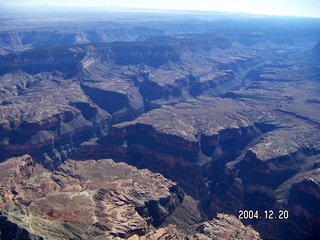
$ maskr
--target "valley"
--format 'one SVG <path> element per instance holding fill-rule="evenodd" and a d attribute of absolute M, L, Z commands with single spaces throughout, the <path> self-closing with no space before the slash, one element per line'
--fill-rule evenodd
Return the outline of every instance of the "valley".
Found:
<path fill-rule="evenodd" d="M 145 13 L 140 15 L 131 12 L 92 16 L 88 13 L 81 19 L 74 20 L 75 15 L 66 15 L 66 20 L 46 22 L 31 29 L 0 30 L 0 166 L 1 172 L 0 231 L 3 235 L 7 229 L 15 229 L 13 235 L 33 239 L 120 239 L 184 238 L 193 239 L 231 238 L 249 239 L 319 239 L 320 215 L 320 113 L 320 23 L 319 19 L 229 15 L 206 13 Z M 271 210 L 275 213 L 286 210 L 290 216 L 286 219 L 267 219 L 262 213 Z M 239 211 L 260 211 L 262 218 L 239 219 Z"/>

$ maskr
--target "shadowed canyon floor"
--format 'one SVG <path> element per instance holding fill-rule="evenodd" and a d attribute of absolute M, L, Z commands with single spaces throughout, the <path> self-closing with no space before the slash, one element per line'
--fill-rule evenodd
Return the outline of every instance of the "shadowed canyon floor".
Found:
<path fill-rule="evenodd" d="M 69 20 L 53 21 L 44 21 L 42 27 L 6 29 L 13 21 L 8 18 L 0 33 L 0 160 L 1 205 L 0 230 L 2 238 L 53 239 L 169 239 L 173 238 L 204 239 L 314 239 L 319 238 L 320 218 L 320 113 L 320 21 L 316 19 L 274 18 L 238 16 L 211 15 L 207 13 L 155 14 L 113 13 L 117 21 L 99 15 L 89 17 L 89 13 L 81 19 Z M 241 210 L 259 215 L 242 216 Z"/>

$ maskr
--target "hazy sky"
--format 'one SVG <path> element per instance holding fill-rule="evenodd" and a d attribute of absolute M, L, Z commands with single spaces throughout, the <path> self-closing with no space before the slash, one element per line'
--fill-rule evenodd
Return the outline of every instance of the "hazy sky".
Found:
<path fill-rule="evenodd" d="M 238 12 L 242 12 L 264 14 L 284 15 L 305 16 L 320 17 L 320 0 L 162 0 L 158 1 L 144 0 L 119 0 L 115 1 L 109 0 L 34 0 L 0 0 L 0 4 L 3 4 L 19 6 L 35 6 L 40 5 L 63 6 L 114 6 L 136 8 L 174 9 L 187 10 L 217 10 Z"/>

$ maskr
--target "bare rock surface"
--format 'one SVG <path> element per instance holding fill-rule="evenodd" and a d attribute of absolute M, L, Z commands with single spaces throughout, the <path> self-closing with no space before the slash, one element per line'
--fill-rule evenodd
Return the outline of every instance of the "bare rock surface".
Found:
<path fill-rule="evenodd" d="M 1 117 L 1 127 L 2 137 L 1 146 L 2 158 L 20 154 L 31 153 L 36 156 L 48 167 L 56 166 L 70 155 L 72 149 L 63 149 L 62 146 L 70 144 L 75 144 L 79 143 L 79 138 L 89 138 L 94 136 L 103 134 L 110 119 L 110 115 L 101 109 L 84 94 L 79 85 L 74 79 L 64 80 L 60 73 L 41 73 L 33 76 L 19 71 L 4 75 L 3 88 L 3 95 L 0 113 Z M 14 87 L 8 88 L 9 83 Z M 46 153 L 42 149 L 47 149 Z"/>
<path fill-rule="evenodd" d="M 239 22 L 240 16 L 222 20 L 222 16 L 192 15 L 184 16 L 168 15 L 168 20 L 159 22 L 159 16 L 143 15 L 137 23 L 135 13 L 131 13 L 117 22 L 94 22 L 104 16 L 96 16 L 86 22 L 69 18 L 55 22 L 43 20 L 39 26 L 28 26 L 30 19 L 1 18 L 4 22 L 0 36 L 0 160 L 17 157 L 3 163 L 4 169 L 1 173 L 3 215 L 1 220 L 21 233 L 29 230 L 40 236 L 53 232 L 58 236 L 79 239 L 92 235 L 115 238 L 152 236 L 152 232 L 159 238 L 199 234 L 203 237 L 220 237 L 217 225 L 231 230 L 229 238 L 252 232 L 231 216 L 239 217 L 239 210 L 256 210 L 265 218 L 241 219 L 245 225 L 251 225 L 265 239 L 294 238 L 319 239 L 319 156 L 320 152 L 319 79 L 319 23 L 316 19 L 246 18 Z M 109 158 L 158 173 L 164 176 L 105 160 Z M 279 220 L 279 210 L 288 210 L 288 218 Z M 22 24 L 11 30 L 6 29 L 13 20 Z M 272 210 L 276 219 L 267 219 L 263 213 Z M 229 214 L 207 222 L 200 228 L 202 222 L 215 218 L 218 213 Z M 89 161 L 76 163 L 69 158 Z M 228 226 L 230 222 L 240 231 Z M 20 156 L 28 153 L 33 158 Z M 34 161 L 53 171 L 46 170 Z M 130 42 L 118 42 L 113 40 L 125 40 Z M 67 22 L 67 28 L 61 28 Z"/>
<path fill-rule="evenodd" d="M 195 234 L 191 239 L 249 239 L 247 238 L 254 239 L 261 239 L 259 234 L 250 226 L 244 226 L 236 217 L 225 214 L 218 214 L 216 218 L 210 221 L 205 222 L 202 226 L 199 227 L 199 233 Z"/>
<path fill-rule="evenodd" d="M 133 121 L 122 123 L 112 126 L 108 135 L 98 141 L 100 145 L 84 147 L 83 154 L 86 155 L 86 149 L 98 147 L 97 154 L 109 153 L 118 154 L 113 156 L 117 159 L 126 159 L 130 163 L 142 167 L 146 167 L 155 171 L 160 172 L 171 179 L 179 182 L 190 195 L 197 197 L 201 195 L 204 200 L 207 193 L 202 191 L 206 188 L 203 180 L 204 176 L 201 170 L 211 166 L 212 161 L 230 158 L 240 150 L 232 149 L 229 143 L 234 141 L 234 147 L 238 147 L 245 146 L 246 142 L 255 137 L 261 131 L 254 125 L 262 114 L 241 102 L 233 101 L 229 99 L 213 98 L 208 97 L 181 103 L 170 106 L 164 106 L 149 112 L 145 114 Z M 173 171 L 177 166 L 180 171 Z"/>
<path fill-rule="evenodd" d="M 214 35 L 202 35 L 199 42 L 196 37 L 188 36 L 181 36 L 176 39 L 165 39 L 163 43 L 156 40 L 151 40 L 141 43 L 117 43 L 85 45 L 57 48 L 47 47 L 26 51 L 20 54 L 12 54 L 1 57 L 0 62 L 1 67 L 0 96 L 1 104 L 0 113 L 1 133 L 0 148 L 4 153 L 1 159 L 28 153 L 49 167 L 54 167 L 76 153 L 80 143 L 91 138 L 105 136 L 111 124 L 132 120 L 136 118 L 145 112 L 164 104 L 180 101 L 204 94 L 214 94 L 241 85 L 241 81 L 233 66 L 241 67 L 242 61 L 249 62 L 253 59 L 257 59 L 257 51 L 247 49 L 246 57 L 243 56 L 246 47 L 239 45 L 235 46 L 236 51 L 230 49 L 222 50 Z M 192 60 L 201 53 L 201 60 L 196 63 Z M 241 58 L 227 58 L 231 52 Z"/>
<path fill-rule="evenodd" d="M 315 190 L 301 190 L 303 185 L 307 189 L 317 188 L 312 179 L 317 175 L 319 156 L 319 123 L 316 102 L 309 99 L 316 99 L 318 87 L 311 75 L 304 75 L 302 68 L 290 73 L 292 80 L 277 79 L 278 74 L 287 79 L 286 70 L 280 74 L 277 68 L 268 67 L 269 76 L 261 74 L 253 79 L 252 85 L 246 89 L 226 93 L 223 98 L 213 97 L 203 97 L 155 109 L 130 122 L 113 125 L 108 136 L 102 138 L 94 145 L 83 149 L 98 149 L 97 153 L 126 161 L 134 165 L 148 168 L 161 173 L 179 183 L 187 193 L 202 201 L 202 207 L 212 214 L 220 211 L 236 215 L 242 209 L 252 209 L 260 211 L 286 209 L 293 214 L 288 221 L 268 220 L 255 222 L 249 221 L 265 237 L 269 238 L 301 236 L 303 238 L 315 238 L 318 215 L 317 208 L 319 201 Z M 301 198 L 297 197 L 297 191 L 308 191 L 301 194 Z M 305 181 L 297 182 L 301 175 L 305 177 Z M 289 224 L 290 230 L 283 231 Z M 305 200 L 301 200 L 294 202 L 295 198 Z M 273 233 L 267 230 L 273 228 Z M 259 79 L 262 75 L 265 79 Z M 307 217 L 308 221 L 302 221 Z"/>
<path fill-rule="evenodd" d="M 202 222 L 201 214 L 197 208 L 197 202 L 185 194 L 176 184 L 160 175 L 144 169 L 139 170 L 124 163 L 116 163 L 110 159 L 81 161 L 68 160 L 55 171 L 51 172 L 38 165 L 28 154 L 20 157 L 9 159 L 0 164 L 1 172 L 1 200 L 0 204 L 2 225 L 0 232 L 7 239 L 11 239 L 6 231 L 10 231 L 12 236 L 28 239 L 148 239 L 223 239 L 243 239 L 247 238 L 260 239 L 258 234 L 250 226 L 246 227 L 235 217 L 224 214 L 218 214 L 217 218 L 207 222 Z M 7 222 L 3 224 L 5 217 Z M 175 225 L 171 225 L 175 219 Z M 170 216 L 171 220 L 167 220 Z"/>
<path fill-rule="evenodd" d="M 225 214 L 218 214 L 216 218 L 212 220 L 204 222 L 200 225 L 196 231 L 196 233 L 187 235 L 182 232 L 174 225 L 170 225 L 167 227 L 158 229 L 151 232 L 145 236 L 140 237 L 136 235 L 129 238 L 131 240 L 137 240 L 160 239 L 158 240 L 167 239 L 187 239 L 194 240 L 201 239 L 205 240 L 214 239 L 257 239 L 261 239 L 259 233 L 254 230 L 251 226 L 244 226 L 236 217 Z"/>
<path fill-rule="evenodd" d="M 184 193 L 176 184 L 158 174 L 154 174 L 147 170 L 138 170 L 124 163 L 115 163 L 111 160 L 105 160 L 80 162 L 70 160 L 60 166 L 58 170 L 50 172 L 35 163 L 30 156 L 25 155 L 21 157 L 9 159 L 1 164 L 1 210 L 9 219 L 32 233 L 36 233 L 46 239 L 83 239 L 104 237 L 108 238 L 117 237 L 125 238 L 134 234 L 143 235 L 151 229 L 153 225 L 158 225 L 166 219 L 183 201 Z"/>

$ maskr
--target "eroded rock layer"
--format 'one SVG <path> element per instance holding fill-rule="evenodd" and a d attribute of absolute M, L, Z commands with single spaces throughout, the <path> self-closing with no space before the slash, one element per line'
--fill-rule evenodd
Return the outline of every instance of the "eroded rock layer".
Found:
<path fill-rule="evenodd" d="M 2 182 L 2 190 L 1 207 L 2 211 L 10 220 L 39 235 L 46 239 L 51 238 L 68 239 L 73 238 L 82 239 L 101 236 L 109 237 L 118 236 L 124 238 L 133 234 L 144 235 L 152 225 L 159 225 L 174 211 L 176 207 L 182 203 L 185 194 L 176 184 L 164 178 L 159 174 L 154 174 L 147 170 L 138 170 L 123 163 L 115 163 L 111 160 L 90 160 L 85 162 L 69 161 L 61 165 L 56 171 L 50 172 L 35 163 L 29 155 L 11 159 L 1 164 Z"/>
<path fill-rule="evenodd" d="M 2 164 L 8 169 L 1 172 L 3 214 L 0 221 L 17 230 L 22 237 L 30 233 L 34 239 L 47 236 L 42 224 L 59 236 L 66 234 L 72 238 L 85 238 L 90 235 L 114 237 L 152 238 L 150 234 L 161 237 L 174 236 L 216 237 L 208 229 L 219 232 L 215 226 L 229 222 L 250 235 L 252 229 L 241 224 L 237 219 L 241 210 L 251 210 L 260 214 L 241 219 L 244 224 L 249 224 L 265 238 L 319 239 L 319 161 L 320 157 L 319 72 L 319 21 L 310 19 L 292 19 L 246 18 L 243 22 L 238 19 L 220 20 L 189 20 L 166 21 L 162 23 L 143 21 L 126 28 L 127 18 L 121 26 L 114 25 L 92 32 L 86 31 L 95 24 L 86 23 L 82 32 L 66 34 L 62 31 L 50 33 L 56 44 L 43 37 L 49 32 L 36 29 L 33 37 L 22 31 L 1 34 L 0 84 L 0 160 L 18 156 Z M 165 177 L 145 170 L 141 171 L 124 164 L 116 164 L 107 158 L 159 173 Z M 210 221 L 199 227 L 205 220 L 214 218 L 219 213 L 230 215 L 218 215 L 219 223 Z M 279 211 L 288 211 L 288 217 L 279 220 Z M 27 153 L 46 170 L 26 156 L 17 157 Z M 234 232 L 226 235 L 230 237 L 245 236 Z M 108 43 L 113 39 L 134 41 Z M 89 161 L 76 163 L 68 158 Z M 266 212 L 273 211 L 273 219 Z M 90 207 L 76 208 L 77 204 Z M 256 238 L 253 231 L 249 238 Z M 115 29 L 121 32 L 118 36 Z"/>
<path fill-rule="evenodd" d="M 157 173 L 153 173 L 148 170 L 139 170 L 124 163 L 116 163 L 110 159 L 81 161 L 69 160 L 59 166 L 58 170 L 50 172 L 39 165 L 28 155 L 9 159 L 0 164 L 1 182 L 1 197 L 0 201 L 1 217 L 0 235 L 2 239 L 128 239 L 151 239 L 165 235 L 170 238 L 187 236 L 186 228 L 180 229 L 171 225 L 160 227 L 171 215 L 179 216 L 174 212 L 180 207 L 180 219 L 193 233 L 210 237 L 214 234 L 220 234 L 234 238 L 239 235 L 244 238 L 253 236 L 258 240 L 259 234 L 249 227 L 244 227 L 241 222 L 233 217 L 222 215 L 208 223 L 201 223 L 201 215 L 197 207 L 197 203 L 184 194 L 177 184 Z M 194 214 L 187 215 L 184 205 L 188 206 L 187 211 L 194 211 Z M 229 225 L 234 227 L 228 229 Z M 220 229 L 220 233 L 215 232 Z"/>

